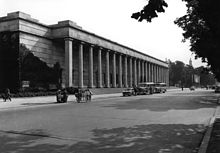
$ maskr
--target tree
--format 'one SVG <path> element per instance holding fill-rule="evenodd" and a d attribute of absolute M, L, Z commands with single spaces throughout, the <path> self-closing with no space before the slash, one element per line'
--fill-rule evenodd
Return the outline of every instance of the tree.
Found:
<path fill-rule="evenodd" d="M 206 87 L 209 85 L 213 85 L 215 84 L 215 80 L 213 74 L 208 71 L 202 66 L 201 67 L 195 68 L 195 74 L 199 75 L 200 77 L 200 85 Z"/>
<path fill-rule="evenodd" d="M 220 0 L 182 0 L 187 2 L 187 14 L 180 18 L 175 21 L 175 25 L 176 24 L 184 30 L 183 36 L 184 40 L 189 39 L 191 44 L 190 50 L 196 54 L 196 58 L 201 58 L 203 62 L 207 62 L 209 69 L 214 73 L 216 78 L 220 81 L 220 51 L 219 53 L 220 47 L 220 17 L 219 19 L 220 13 Z M 145 21 L 151 22 L 152 18 L 158 17 L 157 13 L 164 12 L 164 7 L 168 6 L 164 0 L 149 0 L 146 6 L 139 12 L 133 13 L 131 16 L 139 21 L 147 20 Z"/>
<path fill-rule="evenodd" d="M 184 69 L 185 65 L 184 63 L 180 61 L 175 61 L 177 62 L 170 62 L 169 65 L 170 65 L 169 70 L 169 77 L 170 85 L 174 86 L 176 84 L 183 84 L 185 82 L 184 77 Z"/>
<path fill-rule="evenodd" d="M 200 84 L 198 85 L 204 86 L 204 87 L 209 85 L 213 85 L 215 84 L 215 80 L 213 74 L 208 71 L 202 66 L 197 68 L 193 68 L 193 66 L 184 64 L 183 62 L 179 61 L 177 61 L 173 62 L 169 61 L 169 81 L 171 86 L 175 86 L 177 83 L 179 86 L 190 87 L 194 85 L 195 85 L 193 78 L 194 75 L 196 75 L 200 77 Z"/>

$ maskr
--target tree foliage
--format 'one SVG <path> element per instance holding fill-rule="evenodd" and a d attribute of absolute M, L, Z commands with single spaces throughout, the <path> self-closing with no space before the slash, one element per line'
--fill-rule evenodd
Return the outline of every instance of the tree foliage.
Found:
<path fill-rule="evenodd" d="M 169 5 L 163 0 L 148 0 L 148 4 L 145 6 L 144 7 L 141 11 L 134 13 L 133 13 L 131 17 L 135 19 L 136 19 L 141 22 L 141 21 L 146 20 L 149 22 L 151 22 L 152 18 L 158 17 L 157 13 L 165 12 L 164 7 L 166 7 Z"/>
<path fill-rule="evenodd" d="M 183 36 L 185 41 L 186 39 L 190 40 L 191 46 L 190 50 L 194 53 L 196 58 L 201 58 L 203 62 L 207 63 L 210 69 L 215 75 L 215 77 L 220 81 L 220 43 L 220 1 L 218 0 L 182 0 L 188 3 L 186 4 L 187 8 L 187 14 L 177 19 L 175 23 L 184 30 Z M 167 5 L 164 0 L 149 0 L 146 6 L 139 12 L 133 14 L 132 17 L 140 21 L 147 20 L 145 21 L 151 22 L 152 18 L 157 17 L 159 12 L 164 12 L 164 9 Z M 161 7 L 163 9 L 157 9 Z"/>
<path fill-rule="evenodd" d="M 190 87 L 194 85 L 197 85 L 206 86 L 215 84 L 215 80 L 213 74 L 212 74 L 208 71 L 202 66 L 197 68 L 193 68 L 193 66 L 191 65 L 184 64 L 183 62 L 179 61 L 177 61 L 173 62 L 169 61 L 169 81 L 171 86 L 179 85 L 180 86 L 186 87 Z M 194 75 L 196 75 L 200 77 L 200 84 L 196 84 L 193 79 Z"/>

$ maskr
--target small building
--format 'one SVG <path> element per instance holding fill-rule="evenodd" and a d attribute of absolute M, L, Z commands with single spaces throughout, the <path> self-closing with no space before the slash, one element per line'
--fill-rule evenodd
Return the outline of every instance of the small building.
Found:
<path fill-rule="evenodd" d="M 73 87 L 106 88 L 129 87 L 136 85 L 140 82 L 165 82 L 168 86 L 168 63 L 118 43 L 85 30 L 73 22 L 68 20 L 59 22 L 53 25 L 46 25 L 41 23 L 27 14 L 20 12 L 12 12 L 14 13 L 9 13 L 5 16 L 0 18 L 0 90 L 7 87 L 11 89 L 18 89 L 23 86 L 25 87 L 40 88 L 38 87 L 47 88 L 58 86 Z"/>

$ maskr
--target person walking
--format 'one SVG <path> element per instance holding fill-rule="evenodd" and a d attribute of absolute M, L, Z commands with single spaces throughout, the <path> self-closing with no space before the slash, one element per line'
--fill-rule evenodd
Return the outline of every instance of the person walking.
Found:
<path fill-rule="evenodd" d="M 91 101 L 91 98 L 93 93 L 88 89 L 86 91 L 87 100 L 90 101 Z"/>
<path fill-rule="evenodd" d="M 8 98 L 11 102 L 11 95 L 10 90 L 11 89 L 7 88 L 6 87 L 5 92 L 3 96 L 4 101 L 5 103 Z"/>

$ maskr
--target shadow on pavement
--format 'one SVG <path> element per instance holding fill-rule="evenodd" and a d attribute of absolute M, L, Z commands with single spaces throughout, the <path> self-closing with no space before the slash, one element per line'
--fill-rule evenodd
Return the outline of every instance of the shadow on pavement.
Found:
<path fill-rule="evenodd" d="M 109 129 L 95 129 L 92 131 L 93 135 L 92 141 L 82 141 L 75 143 L 71 145 L 61 145 L 45 143 L 43 140 L 48 138 L 53 137 L 41 130 L 24 131 L 20 133 L 17 133 L 13 131 L 0 131 L 0 151 L 6 153 L 47 153 L 51 152 L 56 153 L 145 153 L 163 153 L 167 152 L 178 153 L 186 153 L 196 151 L 198 147 L 203 136 L 204 130 L 205 128 L 200 125 L 169 124 L 165 125 L 159 124 L 153 124 L 151 125 L 140 125 L 132 127 L 125 127 Z"/>
<path fill-rule="evenodd" d="M 126 99 L 126 101 L 118 103 L 111 104 L 103 106 L 104 107 L 113 107 L 117 109 L 122 109 L 124 110 L 129 109 L 144 110 L 157 111 L 161 112 L 171 110 L 191 110 L 203 108 L 215 108 L 217 105 L 217 98 L 212 96 L 188 96 L 190 95 L 186 96 L 180 95 L 182 96 L 175 96 L 169 97 L 171 96 L 161 97 L 143 98 L 137 99 L 139 100 L 131 99 Z"/>
<path fill-rule="evenodd" d="M 48 103 L 24 103 L 21 105 L 31 106 L 40 105 L 44 105 L 57 104 L 61 104 L 56 102 L 55 102 L 52 102 Z"/>

